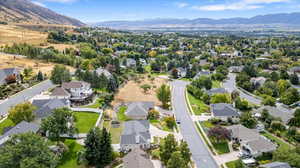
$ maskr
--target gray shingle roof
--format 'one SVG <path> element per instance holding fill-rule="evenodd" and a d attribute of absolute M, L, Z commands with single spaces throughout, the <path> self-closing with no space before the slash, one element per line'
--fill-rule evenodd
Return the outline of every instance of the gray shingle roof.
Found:
<path fill-rule="evenodd" d="M 149 155 L 145 152 L 139 148 L 134 148 L 133 150 L 126 155 L 123 159 L 124 168 L 154 168 L 153 164 L 149 158 Z"/>
<path fill-rule="evenodd" d="M 260 167 L 265 168 L 291 168 L 291 167 L 288 163 L 282 162 L 273 162 L 271 163 L 265 164 L 260 166 Z"/>
<path fill-rule="evenodd" d="M 260 133 L 255 132 L 255 131 L 245 127 L 244 126 L 239 124 L 240 125 L 233 125 L 226 128 L 231 131 L 231 134 L 233 138 L 237 138 L 243 141 L 248 141 L 258 139 L 260 135 L 258 134 Z"/>
<path fill-rule="evenodd" d="M 64 88 L 60 87 L 56 87 L 52 92 L 50 96 L 70 96 L 70 95 Z"/>
<path fill-rule="evenodd" d="M 293 116 L 293 112 L 288 110 L 284 110 L 284 108 L 279 109 L 279 108 L 271 106 L 263 106 L 261 107 L 254 112 L 258 113 L 262 113 L 265 108 L 269 113 L 271 116 L 279 118 L 285 123 L 289 123 L 288 122 Z"/>
<path fill-rule="evenodd" d="M 112 76 L 112 74 L 107 70 L 103 68 L 99 68 L 97 69 L 96 69 L 95 73 L 96 71 L 97 75 L 101 75 L 104 74 L 107 78 L 111 78 Z"/>
<path fill-rule="evenodd" d="M 273 152 L 272 151 L 276 150 L 277 146 L 277 145 L 271 142 L 271 141 L 266 138 L 262 136 L 261 135 L 258 139 L 247 142 L 247 144 L 252 150 L 263 153 L 269 152 Z"/>
<path fill-rule="evenodd" d="M 219 117 L 224 117 L 229 116 L 227 117 L 235 116 L 239 116 L 239 114 L 237 110 L 238 109 L 236 109 L 230 104 L 222 103 L 218 103 L 216 104 L 212 104 L 211 107 L 211 112 L 212 112 L 214 116 Z"/>
<path fill-rule="evenodd" d="M 66 82 L 62 84 L 62 88 L 67 89 L 77 88 L 81 88 L 85 86 L 86 85 L 90 86 L 90 84 L 86 82 L 80 81 L 72 81 L 70 82 Z"/>
<path fill-rule="evenodd" d="M 127 109 L 125 113 L 128 117 L 133 116 L 135 117 L 148 115 L 149 110 L 154 108 L 154 102 L 132 102 L 127 105 Z"/>
<path fill-rule="evenodd" d="M 35 112 L 35 113 L 36 118 L 40 118 L 49 117 L 47 116 L 51 115 L 52 111 L 58 108 L 67 107 L 69 106 L 69 101 L 64 99 L 35 99 L 37 100 L 33 100 L 32 104 L 38 108 Z"/>
<path fill-rule="evenodd" d="M 121 138 L 121 144 L 143 144 L 149 142 L 151 138 L 151 136 L 149 132 L 150 125 L 149 121 L 145 120 L 134 120 L 126 122 L 125 123 L 124 130 L 123 130 Z"/>
<path fill-rule="evenodd" d="M 228 93 L 227 92 L 225 88 L 213 88 L 207 91 L 208 96 L 209 95 L 220 94 Z"/>
<path fill-rule="evenodd" d="M 22 121 L 22 122 L 18 124 L 14 127 L 5 133 L 3 134 L 5 135 L 0 136 L 0 145 L 4 143 L 4 141 L 8 140 L 8 138 L 14 135 L 19 134 L 30 132 L 36 133 L 39 129 L 39 125 L 33 123 L 29 123 L 25 121 Z"/>

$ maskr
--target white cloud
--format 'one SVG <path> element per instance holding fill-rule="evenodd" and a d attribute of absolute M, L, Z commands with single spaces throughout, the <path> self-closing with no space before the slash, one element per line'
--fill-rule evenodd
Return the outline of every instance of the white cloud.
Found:
<path fill-rule="evenodd" d="M 249 10 L 253 9 L 262 8 L 264 7 L 263 4 L 277 3 L 282 2 L 288 2 L 291 0 L 240 0 L 240 1 L 232 3 L 218 4 L 211 5 L 197 6 L 193 6 L 192 9 L 204 11 L 216 11 L 233 10 Z"/>
<path fill-rule="evenodd" d="M 42 3 L 37 1 L 32 1 L 33 4 L 34 2 L 34 4 L 42 7 L 46 7 L 47 6 Z"/>
<path fill-rule="evenodd" d="M 176 1 L 175 6 L 179 8 L 183 8 L 189 6 L 189 4 L 187 3 L 181 2 L 177 2 Z"/>

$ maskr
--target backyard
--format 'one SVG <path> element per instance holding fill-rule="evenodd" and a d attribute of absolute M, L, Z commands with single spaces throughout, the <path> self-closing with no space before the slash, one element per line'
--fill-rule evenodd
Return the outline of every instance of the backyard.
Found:
<path fill-rule="evenodd" d="M 61 161 L 60 166 L 59 164 L 58 168 L 83 168 L 86 166 L 81 166 L 77 164 L 78 152 L 84 148 L 75 141 L 77 140 L 70 139 L 66 139 L 64 143 L 68 148 L 68 151 L 64 153 L 62 158 Z"/>
<path fill-rule="evenodd" d="M 294 146 L 290 145 L 277 137 L 268 132 L 263 132 L 262 135 L 275 142 L 279 145 L 279 148 L 277 149 L 288 149 L 293 147 Z"/>
<path fill-rule="evenodd" d="M 189 100 L 190 104 L 195 115 L 200 115 L 204 113 L 209 113 L 209 106 L 205 104 L 202 100 L 197 99 L 192 95 L 189 93 L 187 93 L 187 96 Z"/>
<path fill-rule="evenodd" d="M 96 123 L 99 116 L 100 115 L 96 113 L 84 112 L 75 112 L 74 114 L 76 118 L 76 126 L 78 130 L 79 133 L 88 133 L 90 129 L 94 127 Z"/>
<path fill-rule="evenodd" d="M 124 122 L 120 121 L 120 126 L 118 127 L 112 127 L 111 122 L 109 121 L 104 121 L 103 126 L 105 128 L 111 133 L 112 144 L 118 144 L 120 143 L 120 139 L 122 132 L 122 131 L 124 127 Z"/>

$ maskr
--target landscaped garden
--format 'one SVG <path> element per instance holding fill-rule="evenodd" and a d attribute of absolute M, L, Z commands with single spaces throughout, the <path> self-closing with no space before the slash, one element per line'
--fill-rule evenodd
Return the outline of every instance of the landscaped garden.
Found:
<path fill-rule="evenodd" d="M 94 127 L 96 123 L 99 116 L 100 115 L 96 113 L 84 112 L 75 112 L 74 114 L 77 120 L 76 121 L 76 126 L 78 130 L 79 133 L 88 133 L 89 130 Z"/>
<path fill-rule="evenodd" d="M 0 135 L 2 135 L 4 130 L 6 127 L 10 127 L 14 126 L 14 124 L 10 119 L 6 119 L 0 123 Z"/>
<path fill-rule="evenodd" d="M 190 104 L 195 115 L 201 115 L 203 113 L 209 113 L 209 106 L 204 103 L 203 101 L 196 98 L 192 95 L 189 93 L 187 93 L 187 96 L 189 100 Z"/>
<path fill-rule="evenodd" d="M 60 163 L 59 168 L 82 168 L 85 166 L 81 166 L 77 164 L 78 153 L 81 149 L 82 151 L 83 146 L 82 146 L 75 141 L 77 140 L 70 139 L 66 139 L 64 142 L 64 144 L 68 147 L 68 151 L 64 153 Z"/>
<path fill-rule="evenodd" d="M 127 111 L 127 107 L 125 106 L 121 106 L 119 109 L 118 114 L 117 112 L 117 117 L 119 121 L 126 121 L 131 120 L 125 115 L 126 109 Z"/>

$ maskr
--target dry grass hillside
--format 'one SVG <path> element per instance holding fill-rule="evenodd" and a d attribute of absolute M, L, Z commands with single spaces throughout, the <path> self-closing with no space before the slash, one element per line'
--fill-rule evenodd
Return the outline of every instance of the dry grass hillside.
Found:
<path fill-rule="evenodd" d="M 46 43 L 47 39 L 47 33 L 43 33 L 43 32 L 29 30 L 24 28 L 13 25 L 0 25 L 0 46 L 5 45 L 10 45 L 14 43 L 27 43 L 35 45 L 39 45 L 42 43 Z"/>
<path fill-rule="evenodd" d="M 37 73 L 38 71 L 42 71 L 43 73 L 50 74 L 51 71 L 55 65 L 54 63 L 49 63 L 43 62 L 39 60 L 35 60 L 24 58 L 18 58 L 20 57 L 14 58 L 13 56 L 5 54 L 1 54 L 0 52 L 0 69 L 4 68 L 8 68 L 15 67 L 23 69 L 25 68 L 29 68 L 29 67 L 33 68 L 33 71 Z M 67 66 L 69 70 L 74 72 L 75 70 L 74 68 L 70 67 Z"/>

